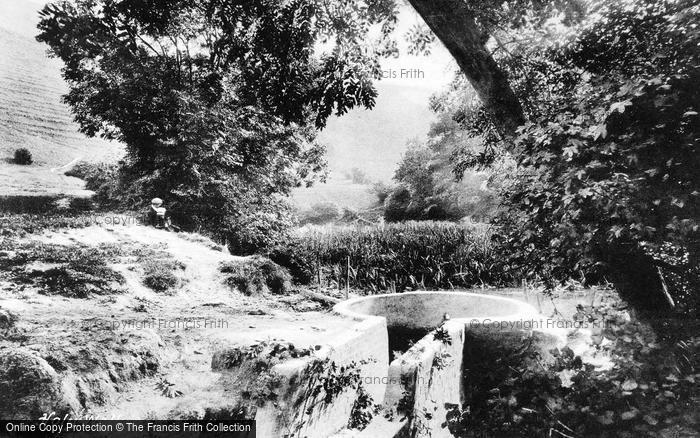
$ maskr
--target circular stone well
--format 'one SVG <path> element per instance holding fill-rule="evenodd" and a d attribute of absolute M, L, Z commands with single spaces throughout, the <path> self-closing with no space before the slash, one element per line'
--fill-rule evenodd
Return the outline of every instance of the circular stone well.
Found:
<path fill-rule="evenodd" d="M 352 343 L 357 354 L 363 349 L 366 357 L 380 358 L 379 349 L 384 348 L 385 377 L 377 381 L 377 369 L 372 376 L 372 393 L 378 395 L 373 399 L 383 405 L 387 415 L 379 416 L 356 437 L 388 436 L 441 437 L 450 437 L 449 431 L 441 426 L 447 417 L 446 404 L 461 404 L 463 398 L 462 387 L 463 365 L 471 359 L 464 356 L 466 344 L 475 334 L 497 344 L 519 344 L 541 330 L 529 323 L 543 319 L 531 305 L 513 299 L 476 293 L 437 291 L 421 291 L 359 297 L 336 304 L 334 311 L 338 314 L 353 319 L 366 328 Z M 386 418 L 409 418 L 407 423 Z M 547 345 L 553 338 L 547 334 Z M 390 412 L 396 412 L 402 415 L 395 416 Z"/>
<path fill-rule="evenodd" d="M 333 309 L 339 314 L 357 319 L 364 319 L 369 316 L 377 316 L 385 318 L 388 328 L 399 327 L 415 329 L 432 329 L 443 323 L 445 314 L 451 319 L 465 319 L 468 323 L 473 320 L 482 321 L 515 321 L 532 317 L 538 314 L 533 307 L 525 303 L 512 299 L 490 295 L 462 292 L 430 291 L 420 291 L 394 294 L 385 294 L 354 298 L 337 304 Z"/>

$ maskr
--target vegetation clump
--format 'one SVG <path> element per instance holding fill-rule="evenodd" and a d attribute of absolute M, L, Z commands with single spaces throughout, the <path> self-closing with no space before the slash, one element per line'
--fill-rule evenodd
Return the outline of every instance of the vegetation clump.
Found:
<path fill-rule="evenodd" d="M 13 163 L 21 165 L 29 165 L 33 163 L 33 158 L 31 153 L 28 149 L 24 148 L 20 148 L 15 150 L 13 158 Z"/>
<path fill-rule="evenodd" d="M 41 293 L 54 294 L 77 298 L 86 298 L 94 294 L 100 295 L 122 292 L 125 279 L 121 274 L 107 265 L 113 254 L 109 248 L 96 248 L 79 246 L 69 249 L 59 245 L 35 244 L 30 244 L 22 247 L 13 253 L 6 252 L 0 253 L 0 266 L 6 269 L 11 281 L 38 286 Z M 38 261 L 39 265 L 31 266 Z"/>
<path fill-rule="evenodd" d="M 272 260 L 288 268 L 296 281 L 303 284 L 308 283 L 318 276 L 321 267 L 323 277 L 336 283 L 349 281 L 352 287 L 373 292 L 391 290 L 399 291 L 420 289 L 469 287 L 485 285 L 509 285 L 517 279 L 517 270 L 498 256 L 491 241 L 491 233 L 485 229 L 447 222 L 411 222 L 378 226 L 348 226 L 307 228 L 276 247 L 269 255 Z"/>
<path fill-rule="evenodd" d="M 64 174 L 85 180 L 85 188 L 94 192 L 93 201 L 102 208 L 117 208 L 127 206 L 135 206 L 135 200 L 138 196 L 133 190 L 121 184 L 119 172 L 119 166 L 115 163 L 93 163 L 84 161 L 80 161 Z"/>
<path fill-rule="evenodd" d="M 560 436 L 694 436 L 700 430 L 700 418 L 696 412 L 697 384 L 700 378 L 697 359 L 700 348 L 697 325 L 688 331 L 696 333 L 678 345 L 659 338 L 648 325 L 629 320 L 617 305 L 586 309 L 586 313 L 600 320 L 606 342 L 599 341 L 588 347 L 600 355 L 607 355 L 612 361 L 612 367 L 599 369 L 585 362 L 569 348 L 554 349 L 549 352 L 551 359 L 547 360 L 529 344 L 495 344 L 489 339 L 474 335 L 465 341 L 465 366 L 463 379 L 466 401 L 464 405 L 449 405 L 445 425 L 455 437 L 492 436 L 548 436 L 553 432 Z"/>
<path fill-rule="evenodd" d="M 163 260 L 148 261 L 143 267 L 144 274 L 142 280 L 145 285 L 157 292 L 165 292 L 171 290 L 177 286 L 179 282 L 179 279 L 175 272 L 179 268 L 176 263 L 171 262 L 167 262 Z"/>
<path fill-rule="evenodd" d="M 317 203 L 312 205 L 307 211 L 301 212 L 299 220 L 300 225 L 312 224 L 313 225 L 321 225 L 334 222 L 341 216 L 340 208 L 334 202 L 326 202 L 322 203 Z"/>
<path fill-rule="evenodd" d="M 176 260 L 167 252 L 148 248 L 143 248 L 135 251 L 137 255 L 137 259 L 142 269 L 143 275 L 142 280 L 143 284 L 157 292 L 170 292 L 184 281 L 177 273 L 185 269 L 184 264 Z"/>
<path fill-rule="evenodd" d="M 237 289 L 246 295 L 256 295 L 269 293 L 278 294 L 287 294 L 291 289 L 291 276 L 285 268 L 262 256 L 252 256 L 239 261 L 222 262 L 218 270 L 225 275 L 225 282 L 230 286 Z"/>

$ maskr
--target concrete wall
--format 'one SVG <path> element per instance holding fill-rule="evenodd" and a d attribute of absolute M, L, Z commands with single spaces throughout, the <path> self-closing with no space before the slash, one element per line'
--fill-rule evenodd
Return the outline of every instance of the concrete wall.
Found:
<path fill-rule="evenodd" d="M 389 366 L 388 379 L 383 405 L 386 412 L 396 413 L 391 421 L 380 418 L 364 431 L 351 436 L 366 438 L 376 437 L 381 430 L 381 436 L 451 438 L 449 431 L 441 426 L 446 417 L 445 403 L 458 404 L 463 403 L 461 389 L 465 332 L 476 332 L 496 342 L 511 342 L 524 336 L 534 336 L 536 343 L 541 344 L 543 351 L 563 342 L 558 333 L 536 333 L 527 323 L 541 318 L 533 307 L 521 302 L 503 297 L 457 292 L 414 292 L 401 294 L 381 295 L 355 299 L 338 304 L 335 309 L 340 313 L 355 318 L 361 318 L 366 315 L 378 315 L 386 318 L 387 326 L 417 329 L 440 327 L 449 334 L 450 343 L 435 339 L 435 329 L 429 333 Z M 444 313 L 449 314 L 450 319 L 444 323 Z"/>
<path fill-rule="evenodd" d="M 461 400 L 460 389 L 465 324 L 459 321 L 448 321 L 441 328 L 449 334 L 449 342 L 435 339 L 433 332 L 424 337 L 399 358 L 392 362 L 389 368 L 390 383 L 387 387 L 385 399 L 385 409 L 396 412 L 409 406 L 408 412 L 398 412 L 402 417 L 410 413 L 410 421 L 403 433 L 413 437 L 451 437 L 449 431 L 440 427 L 446 417 L 445 403 L 459 404 Z"/>
<path fill-rule="evenodd" d="M 310 378 L 307 367 L 312 361 L 308 358 L 284 362 L 274 367 L 273 371 L 282 376 L 283 381 L 278 400 L 275 404 L 268 403 L 257 411 L 256 420 L 258 437 L 280 437 L 288 434 L 299 424 L 303 425 L 296 436 L 312 438 L 326 438 L 346 426 L 356 397 L 356 390 L 350 389 L 337 396 L 329 406 L 322 404 L 307 414 L 300 406 L 305 397 Z M 361 320 L 349 331 L 338 338 L 331 339 L 315 355 L 316 359 L 328 359 L 340 366 L 354 362 L 359 366 L 362 385 L 377 403 L 383 399 L 387 379 L 388 347 L 388 338 L 385 318 L 369 317 Z M 361 361 L 368 362 L 360 365 Z"/>

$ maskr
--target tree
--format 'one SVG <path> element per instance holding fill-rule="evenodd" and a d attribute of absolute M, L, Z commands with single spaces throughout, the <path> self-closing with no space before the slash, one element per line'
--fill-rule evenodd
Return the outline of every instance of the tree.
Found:
<path fill-rule="evenodd" d="M 487 29 L 477 25 L 474 9 L 465 0 L 409 0 L 410 3 L 451 54 L 476 91 L 484 106 L 492 116 L 501 133 L 506 134 L 514 134 L 517 127 L 526 121 L 520 103 L 513 91 L 504 72 L 498 65 L 485 45 L 490 36 Z M 481 5 L 488 9 L 494 6 Z"/>
<path fill-rule="evenodd" d="M 537 38 L 538 28 L 522 29 L 500 61 L 507 70 L 530 121 L 520 128 L 513 142 L 501 148 L 511 150 L 518 163 L 518 171 L 507 182 L 502 193 L 505 208 L 500 219 L 503 248 L 511 253 L 514 264 L 527 267 L 531 275 L 553 282 L 583 273 L 590 279 L 609 278 L 636 308 L 646 314 L 669 311 L 674 305 L 692 315 L 698 311 L 698 287 L 700 283 L 700 224 L 699 129 L 700 96 L 696 85 L 700 79 L 698 44 L 700 33 L 693 24 L 700 12 L 700 2 L 693 0 L 670 2 L 651 0 L 593 3 L 594 11 L 582 24 L 567 28 L 555 38 Z M 478 113 L 464 119 L 468 130 L 483 126 Z M 465 155 L 466 168 L 479 161 L 478 155 Z"/>
<path fill-rule="evenodd" d="M 315 142 L 316 131 L 332 113 L 340 115 L 357 105 L 372 108 L 376 93 L 371 81 L 382 75 L 376 58 L 393 51 L 387 37 L 393 28 L 394 2 L 389 0 L 370 0 L 346 5 L 318 0 L 245 0 L 233 2 L 221 0 L 82 0 L 54 2 L 42 8 L 38 40 L 49 45 L 50 53 L 64 61 L 63 75 L 70 88 L 65 98 L 84 134 L 122 141 L 128 150 L 122 171 L 124 196 L 136 205 L 153 196 L 167 197 L 190 228 L 204 227 L 237 241 L 247 230 L 256 237 L 252 241 L 267 240 L 258 232 L 267 219 L 273 231 L 289 220 L 279 199 L 297 185 L 311 183 L 323 167 L 323 148 Z M 379 38 L 371 38 L 368 31 L 375 25 L 382 25 Z M 326 42 L 329 49 L 319 54 L 316 45 Z M 247 251 L 254 242 L 240 243 Z"/>
<path fill-rule="evenodd" d="M 396 221 L 412 219 L 417 220 L 459 220 L 468 216 L 479 221 L 489 221 L 494 215 L 497 205 L 497 192 L 483 186 L 487 178 L 483 173 L 469 170 L 460 173 L 457 179 L 454 170 L 454 157 L 453 152 L 456 145 L 463 147 L 467 144 L 479 144 L 478 140 L 467 136 L 459 130 L 459 125 L 452 120 L 452 115 L 449 110 L 436 109 L 439 120 L 431 126 L 427 142 L 410 141 L 407 149 L 398 165 L 393 178 L 398 184 L 392 190 L 398 193 L 407 191 L 410 195 L 410 201 L 401 212 L 399 204 L 386 205 L 385 220 Z"/>

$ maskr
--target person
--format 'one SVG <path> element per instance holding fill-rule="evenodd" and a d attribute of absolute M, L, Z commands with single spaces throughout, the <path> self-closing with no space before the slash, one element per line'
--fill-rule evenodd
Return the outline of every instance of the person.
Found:
<path fill-rule="evenodd" d="M 162 199 L 156 197 L 151 200 L 151 206 L 147 214 L 147 221 L 148 225 L 154 226 L 156 228 L 165 229 L 169 231 L 173 228 L 171 221 L 170 216 L 165 207 L 163 207 L 163 203 Z"/>

